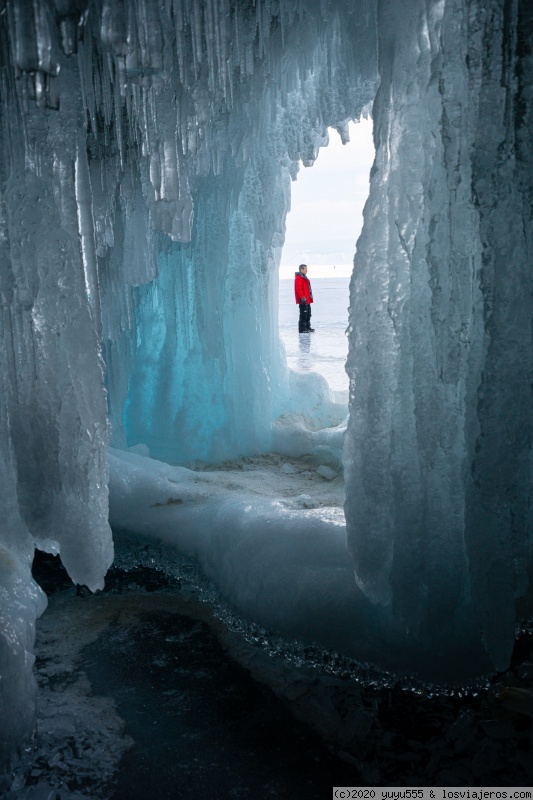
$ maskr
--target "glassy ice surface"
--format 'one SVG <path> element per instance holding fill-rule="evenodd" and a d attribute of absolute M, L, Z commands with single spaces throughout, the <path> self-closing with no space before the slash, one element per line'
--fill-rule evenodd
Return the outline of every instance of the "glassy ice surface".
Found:
<path fill-rule="evenodd" d="M 346 331 L 348 323 L 349 277 L 333 278 L 313 278 L 309 271 L 314 299 L 312 310 L 311 326 L 316 329 L 314 334 L 298 334 L 299 310 L 294 297 L 294 279 L 280 279 L 279 302 L 279 317 L 280 335 L 285 348 L 288 366 L 292 369 L 304 372 L 314 371 L 324 376 L 333 391 L 347 398 L 348 378 L 345 369 L 348 347 L 348 341 Z"/>

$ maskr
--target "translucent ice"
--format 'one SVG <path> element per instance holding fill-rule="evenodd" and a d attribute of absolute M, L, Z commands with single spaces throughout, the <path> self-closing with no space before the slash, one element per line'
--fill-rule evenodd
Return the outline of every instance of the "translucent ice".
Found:
<path fill-rule="evenodd" d="M 531 193 L 531 150 L 524 146 L 525 128 L 521 122 L 513 132 L 509 112 L 525 103 L 526 80 L 520 56 L 521 24 L 517 9 L 507 11 L 502 2 L 476 3 L 467 11 L 461 2 L 383 4 L 378 19 L 382 79 L 373 110 L 377 153 L 351 287 L 349 375 L 351 383 L 350 414 L 345 451 L 349 540 L 358 584 L 372 601 L 392 609 L 413 643 L 430 641 L 433 631 L 450 625 L 450 637 L 474 609 L 483 642 L 499 670 L 507 667 L 514 641 L 515 599 L 527 591 L 528 550 L 531 546 L 531 379 L 532 373 L 530 216 L 523 207 Z"/>

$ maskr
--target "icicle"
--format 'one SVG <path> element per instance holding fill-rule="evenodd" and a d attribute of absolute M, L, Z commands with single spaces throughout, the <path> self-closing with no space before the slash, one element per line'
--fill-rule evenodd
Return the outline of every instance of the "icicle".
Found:
<path fill-rule="evenodd" d="M 135 6 L 132 4 L 127 4 L 126 8 L 127 16 L 127 38 L 128 46 L 125 63 L 126 67 L 126 74 L 128 79 L 138 79 L 140 63 L 142 63 L 141 56 L 137 22 L 135 14 Z"/>
<path fill-rule="evenodd" d="M 35 73 L 34 77 L 35 99 L 39 107 L 44 108 L 46 105 L 47 94 L 46 85 L 46 77 L 45 73 L 39 70 Z"/>
<path fill-rule="evenodd" d="M 80 88 L 83 106 L 88 114 L 92 129 L 95 133 L 97 131 L 96 116 L 96 108 L 92 76 L 92 68 L 90 46 L 85 42 L 81 42 L 78 52 L 79 71 L 80 79 Z"/>
<path fill-rule="evenodd" d="M 174 17 L 176 24 L 176 28 L 177 32 L 181 34 L 183 31 L 185 22 L 184 19 L 184 15 L 183 4 L 184 0 L 173 0 L 173 7 Z"/>
<path fill-rule="evenodd" d="M 278 0 L 278 4 L 279 8 L 278 17 L 280 25 L 281 32 L 281 36 L 282 50 L 285 46 L 285 0 Z"/>
<path fill-rule="evenodd" d="M 202 7 L 197 3 L 193 3 L 193 17 L 191 21 L 193 50 L 194 70 L 195 78 L 198 79 L 199 69 L 203 60 L 202 41 Z"/>
<path fill-rule="evenodd" d="M 99 325 L 100 313 L 100 307 L 94 236 L 94 227 L 92 211 L 92 196 L 89 172 L 87 162 L 85 142 L 80 134 L 76 147 L 75 183 L 79 230 L 81 239 L 84 270 L 87 294 L 96 319 Z"/>
<path fill-rule="evenodd" d="M 169 201 L 178 199 L 179 195 L 179 184 L 175 136 L 170 139 L 165 139 L 162 145 L 162 154 L 161 199 Z"/>
<path fill-rule="evenodd" d="M 334 126 L 336 131 L 338 132 L 341 139 L 343 145 L 348 143 L 350 141 L 349 130 L 349 120 L 347 120 Z"/>
<path fill-rule="evenodd" d="M 39 60 L 36 37 L 34 9 L 32 0 L 18 0 L 13 5 L 15 50 L 15 58 L 17 67 L 22 71 L 31 72 L 36 72 L 39 68 Z"/>
<path fill-rule="evenodd" d="M 216 61 L 214 52 L 215 38 L 213 12 L 213 6 L 214 0 L 207 0 L 206 6 L 204 12 L 204 33 L 206 46 L 208 73 L 208 85 L 210 90 L 214 93 L 215 89 L 215 65 Z"/>
<path fill-rule="evenodd" d="M 158 5 L 148 0 L 139 0 L 140 17 L 138 21 L 139 31 L 139 40 L 141 44 L 142 60 L 143 66 L 150 68 L 149 75 L 155 75 L 162 70 L 163 65 L 162 58 L 162 43 L 164 39 L 163 33 L 161 27 L 161 20 L 158 11 Z"/>
<path fill-rule="evenodd" d="M 237 3 L 234 9 L 233 16 L 233 52 L 236 53 L 235 62 L 240 65 L 241 74 L 244 72 L 243 67 L 243 60 L 242 43 L 240 33 L 240 26 L 239 7 Z"/>
<path fill-rule="evenodd" d="M 61 46 L 65 55 L 70 56 L 77 52 L 77 23 L 72 17 L 67 17 L 66 19 L 62 19 L 60 23 Z"/>
<path fill-rule="evenodd" d="M 221 46 L 221 36 L 222 34 L 219 7 L 216 0 L 212 0 L 213 6 L 213 23 L 215 38 L 215 45 L 216 63 L 217 67 L 216 71 L 218 80 L 218 85 L 223 91 L 224 85 L 224 77 L 225 73 L 224 66 L 222 63 Z"/>
<path fill-rule="evenodd" d="M 123 127 L 122 104 L 122 99 L 121 92 L 116 90 L 113 92 L 114 106 L 114 119 L 116 134 L 116 140 L 119 152 L 121 166 L 123 169 L 124 163 L 124 144 Z"/>
<path fill-rule="evenodd" d="M 159 200 L 161 197 L 161 167 L 159 155 L 154 153 L 150 158 L 150 180 L 155 192 L 156 199 Z"/>
<path fill-rule="evenodd" d="M 252 44 L 247 44 L 245 52 L 245 71 L 246 75 L 250 76 L 254 74 L 255 69 L 254 68 L 254 53 Z"/>
<path fill-rule="evenodd" d="M 104 0 L 101 14 L 100 35 L 102 43 L 106 46 L 109 47 L 115 56 L 125 56 L 128 51 L 126 13 L 124 5 L 124 0 Z"/>
<path fill-rule="evenodd" d="M 59 70 L 57 43 L 57 30 L 54 19 L 51 19 L 49 5 L 40 2 L 35 5 L 36 13 L 35 19 L 36 27 L 36 36 L 39 68 L 44 72 L 56 76 Z"/>

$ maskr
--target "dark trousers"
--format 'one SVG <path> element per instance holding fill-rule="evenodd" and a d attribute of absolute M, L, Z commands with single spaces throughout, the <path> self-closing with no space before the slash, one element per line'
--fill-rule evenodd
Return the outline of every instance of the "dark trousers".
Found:
<path fill-rule="evenodd" d="M 305 332 L 310 329 L 311 311 L 311 305 L 307 303 L 299 303 L 299 323 L 298 327 L 299 333 Z"/>

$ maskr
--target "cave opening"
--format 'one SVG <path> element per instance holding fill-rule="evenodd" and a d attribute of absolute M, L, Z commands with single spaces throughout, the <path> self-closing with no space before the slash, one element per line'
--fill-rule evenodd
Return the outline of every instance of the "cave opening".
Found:
<path fill-rule="evenodd" d="M 311 168 L 300 167 L 297 178 L 291 185 L 291 207 L 287 216 L 285 238 L 280 262 L 279 317 L 280 335 L 285 348 L 288 367 L 302 371 L 316 371 L 325 377 L 338 402 L 347 402 L 348 378 L 345 369 L 348 347 L 346 332 L 348 325 L 349 286 L 356 244 L 363 224 L 363 209 L 369 193 L 369 175 L 375 155 L 371 119 L 363 117 L 356 123 L 350 122 L 348 126 L 349 142 L 344 143 L 336 130 L 328 129 L 328 146 L 320 149 L 319 156 Z M 313 321 L 318 337 L 296 337 L 294 285 L 295 272 L 302 261 L 308 264 L 308 276 L 311 280 L 314 294 Z"/>

